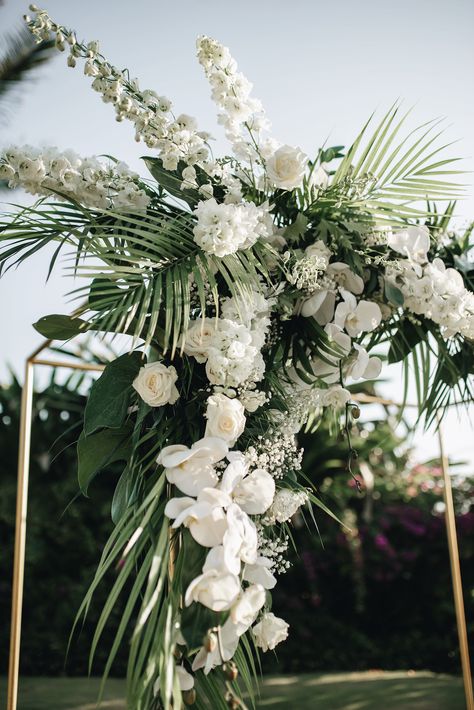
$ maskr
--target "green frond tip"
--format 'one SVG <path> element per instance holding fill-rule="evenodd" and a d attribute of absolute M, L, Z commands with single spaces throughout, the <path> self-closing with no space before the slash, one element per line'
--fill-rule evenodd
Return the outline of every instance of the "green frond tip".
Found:
<path fill-rule="evenodd" d="M 53 54 L 54 41 L 35 43 L 29 31 L 23 28 L 15 33 L 6 36 L 2 41 L 0 47 L 0 116 L 2 111 L 4 99 L 26 79 L 31 77 L 31 73 L 48 61 Z"/>

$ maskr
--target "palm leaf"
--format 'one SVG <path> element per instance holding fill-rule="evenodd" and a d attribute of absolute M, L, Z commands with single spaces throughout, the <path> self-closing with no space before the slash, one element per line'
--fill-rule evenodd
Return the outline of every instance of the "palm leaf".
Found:
<path fill-rule="evenodd" d="M 452 169 L 458 158 L 443 157 L 444 152 L 452 143 L 438 145 L 442 131 L 436 131 L 440 121 L 432 121 L 412 129 L 399 143 L 395 141 L 406 122 L 409 112 L 400 117 L 400 106 L 396 103 L 383 117 L 371 135 L 367 133 L 373 117 L 366 123 L 337 169 L 332 182 L 332 187 L 328 192 L 329 199 L 332 191 L 344 195 L 344 191 L 357 184 L 361 185 L 356 201 L 363 212 L 367 212 L 382 221 L 397 222 L 412 218 L 426 217 L 426 202 L 441 201 L 452 201 L 462 194 L 463 186 L 446 179 L 450 175 L 463 173 Z"/>
<path fill-rule="evenodd" d="M 147 345 L 155 338 L 163 352 L 169 350 L 173 358 L 187 328 L 191 314 L 191 287 L 193 283 L 201 309 L 205 306 L 209 289 L 217 310 L 218 304 L 216 278 L 221 278 L 230 295 L 247 296 L 250 289 L 262 290 L 261 279 L 268 277 L 265 259 L 270 247 L 260 244 L 249 250 L 219 258 L 204 254 L 193 240 L 194 219 L 190 213 L 163 203 L 143 213 L 129 213 L 125 215 L 109 210 L 93 211 L 71 203 L 60 203 L 54 206 L 43 200 L 31 208 L 22 209 L 15 217 L 0 220 L 0 272 L 19 264 L 35 252 L 52 242 L 60 243 L 54 255 L 55 262 L 61 249 L 72 247 L 65 267 L 75 276 L 92 280 L 92 284 L 77 288 L 70 294 L 84 303 L 76 314 L 88 313 L 90 328 L 99 331 L 131 334 L 135 340 L 143 339 Z"/>
<path fill-rule="evenodd" d="M 10 99 L 13 92 L 22 86 L 25 80 L 31 78 L 33 73 L 41 66 L 50 59 L 53 53 L 54 42 L 51 41 L 36 43 L 28 30 L 22 29 L 3 38 L 0 44 L 0 115 L 4 114 L 7 106 L 6 100 Z"/>

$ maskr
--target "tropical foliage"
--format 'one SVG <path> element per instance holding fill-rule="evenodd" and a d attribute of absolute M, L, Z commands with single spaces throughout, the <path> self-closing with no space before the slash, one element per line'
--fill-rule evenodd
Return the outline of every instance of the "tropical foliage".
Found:
<path fill-rule="evenodd" d="M 91 482 L 108 464 L 122 462 L 122 471 L 112 501 L 113 529 L 76 620 L 86 617 L 97 589 L 117 570 L 93 636 L 90 665 L 119 598 L 127 597 L 106 663 L 104 681 L 133 621 L 127 669 L 128 706 L 132 708 L 181 707 L 183 703 L 220 708 L 243 706 L 242 689 L 251 691 L 261 652 L 271 650 L 288 636 L 288 624 L 273 613 L 271 591 L 288 566 L 287 551 L 293 540 L 291 519 L 304 509 L 308 522 L 318 508 L 332 515 L 302 469 L 297 433 L 329 417 L 347 438 L 347 469 L 352 475 L 356 456 L 349 424 L 361 414 L 352 392 L 353 382 L 378 379 L 382 366 L 380 344 L 389 343 L 388 362 L 414 360 L 420 411 L 430 420 L 458 394 L 466 402 L 472 399 L 474 307 L 467 243 L 447 234 L 447 222 L 462 187 L 455 182 L 456 162 L 444 154 L 435 122 L 406 133 L 405 120 L 396 104 L 373 129 L 368 122 L 347 152 L 340 147 L 319 150 L 315 160 L 269 136 L 266 114 L 226 47 L 207 37 L 197 38 L 197 54 L 219 109 L 219 119 L 232 145 L 232 156 L 213 159 L 208 136 L 188 114 L 174 115 L 170 100 L 140 86 L 101 55 L 98 42 L 79 43 L 74 32 L 52 21 L 48 14 L 32 5 L 27 25 L 39 42 L 53 40 L 73 69 L 81 59 L 95 91 L 114 108 L 116 119 L 133 122 L 135 137 L 155 153 L 143 159 L 152 177 L 144 180 L 115 159 L 82 158 L 69 151 L 6 147 L 0 162 L 0 177 L 40 197 L 36 203 L 0 220 L 1 269 L 14 267 L 46 245 L 55 245 L 50 272 L 64 249 L 69 271 L 86 283 L 72 292 L 79 302 L 73 315 L 46 315 L 34 327 L 47 338 L 64 341 L 84 332 L 130 335 L 130 351 L 109 363 L 90 391 L 78 444 L 79 487 L 85 494 Z"/>

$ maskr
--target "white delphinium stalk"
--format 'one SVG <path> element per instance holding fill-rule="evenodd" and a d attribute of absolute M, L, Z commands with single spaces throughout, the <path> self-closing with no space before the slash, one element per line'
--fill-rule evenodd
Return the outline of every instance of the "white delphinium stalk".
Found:
<path fill-rule="evenodd" d="M 237 64 L 231 55 L 229 49 L 210 37 L 200 36 L 197 41 L 197 54 L 199 62 L 203 67 L 212 89 L 212 98 L 221 110 L 218 116 L 219 121 L 224 127 L 226 135 L 232 144 L 236 157 L 246 160 L 258 158 L 258 154 L 255 149 L 259 142 L 259 134 L 261 130 L 269 127 L 261 102 L 251 96 L 252 85 L 244 75 L 237 71 Z"/>
<path fill-rule="evenodd" d="M 61 51 L 68 49 L 68 66 L 75 67 L 79 58 L 85 60 L 84 73 L 92 78 L 92 88 L 102 95 L 103 102 L 114 105 L 117 121 L 129 120 L 134 124 L 136 141 L 145 141 L 147 146 L 158 150 L 165 169 L 176 170 L 180 159 L 189 165 L 194 165 L 206 160 L 209 152 L 206 144 L 209 138 L 209 134 L 198 131 L 195 119 L 184 114 L 175 118 L 172 112 L 172 104 L 168 99 L 151 90 L 141 90 L 137 79 L 130 79 L 127 71 L 121 71 L 108 62 L 100 52 L 98 42 L 80 43 L 72 31 L 55 23 L 44 10 L 31 6 L 34 18 L 26 18 L 28 28 L 39 41 L 49 40 L 52 34 L 55 38 L 56 47 Z"/>
<path fill-rule="evenodd" d="M 95 157 L 81 158 L 72 151 L 60 151 L 53 147 L 41 151 L 30 146 L 18 147 L 14 146 L 6 149 L 0 157 L 0 179 L 6 180 L 10 188 L 20 187 L 31 194 L 38 195 L 47 195 L 59 199 L 70 197 L 86 206 L 107 209 L 142 211 L 150 204 L 150 198 L 138 183 L 138 175 L 130 170 L 125 163 L 110 163 L 106 165 Z"/>

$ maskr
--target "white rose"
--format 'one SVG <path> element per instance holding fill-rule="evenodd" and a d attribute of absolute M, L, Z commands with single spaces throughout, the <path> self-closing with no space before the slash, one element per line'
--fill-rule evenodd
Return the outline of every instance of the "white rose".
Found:
<path fill-rule="evenodd" d="M 308 161 L 308 157 L 299 149 L 284 145 L 275 152 L 272 157 L 268 159 L 266 164 L 267 174 L 271 182 L 275 187 L 286 190 L 291 190 L 300 186 L 302 183 Z"/>
<path fill-rule="evenodd" d="M 208 398 L 206 414 L 207 422 L 205 436 L 218 437 L 222 439 L 232 446 L 244 430 L 246 421 L 244 413 L 244 408 L 238 399 L 231 399 L 223 394 L 215 394 Z"/>
<path fill-rule="evenodd" d="M 257 646 L 261 648 L 264 652 L 275 649 L 276 645 L 283 641 L 287 638 L 289 626 L 283 619 L 277 617 L 271 612 L 263 615 L 261 621 L 252 628 L 256 641 Z"/>
<path fill-rule="evenodd" d="M 173 404 L 178 400 L 179 393 L 175 385 L 177 378 L 177 372 L 173 366 L 168 367 L 159 362 L 154 362 L 146 365 L 141 368 L 137 376 L 133 382 L 133 386 L 145 403 L 153 407 L 163 406 L 168 403 Z"/>
<path fill-rule="evenodd" d="M 182 445 L 171 445 L 164 448 L 160 453 L 156 462 L 164 467 L 168 482 L 175 484 L 182 492 L 189 496 L 197 496 L 201 490 L 207 487 L 214 487 L 219 480 L 214 468 L 214 464 L 221 460 L 228 453 L 228 446 L 222 438 L 210 437 L 205 437 L 189 447 Z"/>
<path fill-rule="evenodd" d="M 204 363 L 208 357 L 207 352 L 213 336 L 215 332 L 215 321 L 210 318 L 198 318 L 187 331 L 184 338 L 184 351 L 187 356 L 192 356 L 200 363 Z"/>
<path fill-rule="evenodd" d="M 197 577 L 191 582 L 187 589 L 185 596 L 185 605 L 188 606 L 194 602 L 198 602 L 210 609 L 217 612 L 224 611 L 230 609 L 233 603 L 237 598 L 241 590 L 239 576 L 210 569 Z"/>

